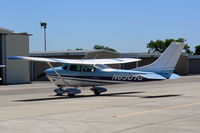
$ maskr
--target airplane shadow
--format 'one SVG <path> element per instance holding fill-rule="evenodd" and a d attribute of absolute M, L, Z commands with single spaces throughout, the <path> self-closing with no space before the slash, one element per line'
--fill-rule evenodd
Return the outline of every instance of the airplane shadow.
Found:
<path fill-rule="evenodd" d="M 92 97 L 96 97 L 98 96 L 96 96 L 92 94 L 90 95 L 77 95 L 74 97 L 69 97 L 68 95 L 58 96 L 47 98 L 43 98 L 31 99 L 19 100 L 15 100 L 15 102 L 25 102 L 40 101 L 52 100 L 67 99 L 81 98 Z M 128 92 L 114 93 L 106 94 L 102 94 L 99 96 L 98 97 L 103 96 L 113 96 L 117 95 L 115 96 L 119 95 L 132 94 L 141 93 L 145 93 L 142 91 L 139 91 L 135 92 Z"/>
<path fill-rule="evenodd" d="M 131 97 L 146 98 L 159 98 L 174 97 L 182 96 L 182 94 L 178 94 L 162 95 L 147 96 L 141 95 L 129 95 L 127 94 L 131 94 L 146 93 L 143 91 L 138 91 L 136 92 L 128 92 L 114 93 L 102 94 L 99 96 L 98 97 Z M 41 98 L 30 99 L 18 100 L 13 101 L 16 102 L 27 102 L 42 101 L 56 100 L 67 99 L 83 98 L 90 97 L 96 97 L 98 96 L 92 95 L 77 95 L 74 97 L 69 97 L 68 95 L 64 95 L 62 96 L 57 96 L 53 97 Z"/>
<path fill-rule="evenodd" d="M 169 95 L 162 95 L 148 96 L 144 96 L 140 98 L 160 98 L 171 97 L 175 97 L 182 96 L 182 94 L 171 94 Z"/>

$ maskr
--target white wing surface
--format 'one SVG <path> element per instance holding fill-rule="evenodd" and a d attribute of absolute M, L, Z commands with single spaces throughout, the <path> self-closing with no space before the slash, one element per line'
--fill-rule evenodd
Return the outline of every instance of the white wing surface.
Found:
<path fill-rule="evenodd" d="M 52 62 L 56 63 L 60 63 L 77 64 L 86 64 L 90 65 L 101 64 L 119 64 L 123 63 L 136 62 L 141 60 L 142 59 L 130 58 L 120 58 L 104 59 L 83 59 L 85 60 L 77 59 L 64 59 L 52 58 L 48 58 L 32 57 L 16 56 L 10 56 L 6 57 L 9 59 L 18 60 L 20 60 L 34 61 L 43 62 L 51 63 Z"/>

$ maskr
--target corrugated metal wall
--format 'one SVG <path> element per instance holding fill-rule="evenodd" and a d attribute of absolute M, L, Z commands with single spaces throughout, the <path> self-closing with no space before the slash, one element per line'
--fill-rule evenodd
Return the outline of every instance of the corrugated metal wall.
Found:
<path fill-rule="evenodd" d="M 11 60 L 7 60 L 6 73 L 6 83 L 8 84 L 25 83 L 29 83 L 30 81 L 30 64 L 29 62 L 19 61 Z M 29 56 L 29 39 L 28 35 L 21 35 L 9 34 L 11 35 L 6 35 L 6 55 L 9 56 Z"/>
<path fill-rule="evenodd" d="M 192 74 L 200 74 L 200 58 L 195 58 L 197 59 L 193 58 L 195 59 L 189 59 L 189 73 Z"/>
<path fill-rule="evenodd" d="M 2 39 L 3 35 L 1 33 L 0 36 L 0 64 L 3 64 L 3 44 L 1 43 L 3 43 Z M 0 78 L 2 79 L 3 77 L 3 69 L 1 66 L 0 71 Z M 3 80 L 1 80 L 0 79 L 0 84 L 3 84 Z"/>
<path fill-rule="evenodd" d="M 1 51 L 0 57 L 1 55 L 1 62 L 0 63 L 4 65 L 6 64 L 6 59 L 5 61 L 6 53 L 6 34 L 0 34 L 1 38 L 1 43 L 0 41 L 1 45 L 0 43 L 1 50 L 0 53 Z M 1 71 L 1 77 L 2 79 L 0 83 L 3 84 L 5 84 L 6 80 L 6 69 L 7 68 L 3 67 L 1 69 L 0 67 Z"/>

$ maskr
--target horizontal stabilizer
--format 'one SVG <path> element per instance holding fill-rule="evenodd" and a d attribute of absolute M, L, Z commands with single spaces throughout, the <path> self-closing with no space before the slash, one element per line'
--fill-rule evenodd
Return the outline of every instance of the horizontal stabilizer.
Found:
<path fill-rule="evenodd" d="M 181 77 L 181 76 L 178 75 L 174 73 L 173 72 L 169 78 L 170 79 L 177 79 Z"/>
<path fill-rule="evenodd" d="M 158 74 L 152 73 L 148 73 L 150 74 L 140 74 L 140 76 L 141 76 L 148 79 L 155 79 L 162 80 L 166 79 L 166 78 Z"/>
<path fill-rule="evenodd" d="M 77 64 L 85 64 L 89 65 L 102 64 L 117 64 L 133 62 L 139 61 L 142 59 L 130 58 L 119 58 L 103 59 L 83 59 L 85 60 L 77 59 L 66 59 L 50 58 L 46 58 L 36 57 L 32 57 L 16 56 L 9 56 L 7 57 L 8 59 L 19 60 L 36 61 L 41 62 L 45 62 L 49 63 L 51 62 L 60 63 Z"/>

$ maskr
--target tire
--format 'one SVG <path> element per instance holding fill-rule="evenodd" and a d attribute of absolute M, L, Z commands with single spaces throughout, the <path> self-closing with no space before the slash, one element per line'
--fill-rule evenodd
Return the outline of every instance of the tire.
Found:
<path fill-rule="evenodd" d="M 94 91 L 94 94 L 97 96 L 101 95 L 100 94 L 100 92 L 96 91 Z"/>

